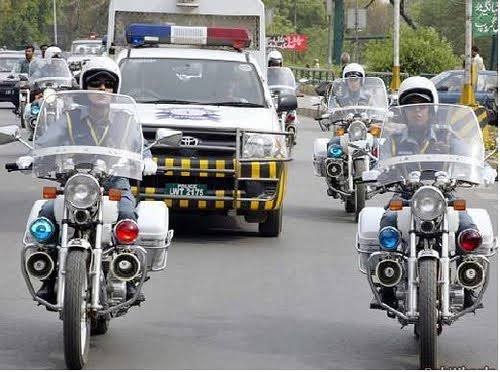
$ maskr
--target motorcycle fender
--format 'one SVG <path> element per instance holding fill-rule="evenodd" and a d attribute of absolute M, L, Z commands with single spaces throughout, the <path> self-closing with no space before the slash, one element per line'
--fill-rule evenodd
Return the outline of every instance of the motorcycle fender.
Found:
<path fill-rule="evenodd" d="M 328 142 L 331 140 L 328 138 L 318 138 L 314 140 L 313 155 L 315 160 L 319 159 L 323 159 L 327 157 L 327 148 Z"/>
<path fill-rule="evenodd" d="M 439 253 L 437 251 L 430 249 L 425 249 L 418 252 L 417 256 L 417 260 L 419 260 L 423 258 L 434 258 L 438 260 L 440 259 Z"/>
<path fill-rule="evenodd" d="M 87 250 L 91 250 L 92 248 L 91 244 L 86 240 L 84 239 L 75 238 L 70 240 L 67 245 L 69 250 L 78 249 Z"/>

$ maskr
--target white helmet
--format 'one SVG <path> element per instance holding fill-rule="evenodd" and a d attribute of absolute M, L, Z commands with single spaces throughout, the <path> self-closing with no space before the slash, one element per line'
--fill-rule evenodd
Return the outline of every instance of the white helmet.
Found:
<path fill-rule="evenodd" d="M 364 68 L 360 64 L 356 63 L 348 63 L 344 68 L 342 77 L 345 78 L 351 77 L 355 77 L 355 76 L 364 78 L 366 76 Z"/>
<path fill-rule="evenodd" d="M 271 51 L 268 55 L 268 67 L 279 66 L 281 67 L 283 63 L 283 57 L 280 51 L 274 50 L 275 51 Z"/>
<path fill-rule="evenodd" d="M 51 58 L 62 58 L 62 51 L 59 47 L 55 46 L 50 46 L 52 47 L 48 47 L 45 52 L 45 57 L 46 59 Z"/>
<path fill-rule="evenodd" d="M 113 88 L 113 93 L 118 93 L 120 88 L 121 82 L 121 73 L 119 67 L 114 60 L 108 57 L 94 57 L 84 64 L 80 78 L 80 85 L 81 89 L 87 89 L 88 82 L 99 77 L 109 78 L 115 82 L 115 86 Z"/>
<path fill-rule="evenodd" d="M 421 103 L 431 103 L 438 104 L 439 102 L 438 94 L 435 86 L 433 82 L 425 77 L 418 76 L 414 76 L 406 79 L 402 82 L 399 89 L 399 93 L 398 104 L 401 105 L 409 104 L 405 102 L 412 98 L 420 98 L 423 102 Z"/>

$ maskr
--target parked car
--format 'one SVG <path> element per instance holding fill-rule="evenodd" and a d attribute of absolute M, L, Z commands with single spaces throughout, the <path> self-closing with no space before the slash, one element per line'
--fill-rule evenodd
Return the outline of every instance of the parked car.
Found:
<path fill-rule="evenodd" d="M 0 51 L 0 102 L 13 102 L 15 97 L 15 85 L 18 83 L 19 79 L 11 74 L 18 62 L 24 59 L 24 52 L 20 52 Z"/>
<path fill-rule="evenodd" d="M 476 99 L 479 104 L 487 108 L 488 112 L 488 122 L 493 125 L 497 125 L 498 121 L 498 114 L 495 102 L 498 90 L 498 76 L 497 71 L 484 70 L 479 72 L 475 93 Z M 464 70 L 451 70 L 445 71 L 435 76 L 431 79 L 434 83 L 438 92 L 440 103 L 448 103 L 453 104 L 459 101 L 463 85 Z"/>

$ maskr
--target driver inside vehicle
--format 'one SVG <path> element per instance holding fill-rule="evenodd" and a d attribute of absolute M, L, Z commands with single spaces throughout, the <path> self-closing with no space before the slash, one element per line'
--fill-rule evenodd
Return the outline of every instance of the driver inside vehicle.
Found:
<path fill-rule="evenodd" d="M 118 114 L 124 116 L 117 119 L 112 119 L 113 123 L 123 123 L 123 126 L 112 125 L 110 118 L 110 109 L 111 97 L 101 92 L 117 93 L 120 80 L 120 71 L 115 62 L 106 57 L 99 57 L 88 63 L 82 74 L 81 88 L 90 91 L 96 91 L 96 94 L 89 94 L 85 96 L 85 102 L 78 102 L 77 108 L 64 113 L 59 120 L 63 120 L 65 125 L 57 125 L 57 128 L 64 128 L 68 130 L 57 135 L 57 142 L 59 146 L 83 145 L 120 148 L 120 142 L 129 136 L 139 139 L 142 134 L 132 133 L 130 128 L 138 127 L 128 125 L 133 118 L 130 114 L 120 110 Z M 128 219 L 136 221 L 138 217 L 135 208 L 135 199 L 131 191 L 129 179 L 122 177 L 111 177 L 102 184 L 106 191 L 113 188 L 121 191 L 121 199 L 118 204 L 118 221 Z M 49 302 L 55 302 L 55 293 L 54 289 L 55 273 L 45 280 L 37 295 Z M 38 217 L 44 217 L 53 222 L 56 227 L 55 240 L 59 236 L 54 211 L 54 202 L 50 200 L 43 205 Z M 144 175 L 156 175 L 157 166 L 151 157 L 151 152 L 147 150 L 144 154 Z M 132 298 L 135 293 L 135 287 L 128 285 L 128 298 Z M 138 301 L 143 301 L 145 296 L 141 295 Z M 39 140 L 43 143 L 44 134 Z"/>

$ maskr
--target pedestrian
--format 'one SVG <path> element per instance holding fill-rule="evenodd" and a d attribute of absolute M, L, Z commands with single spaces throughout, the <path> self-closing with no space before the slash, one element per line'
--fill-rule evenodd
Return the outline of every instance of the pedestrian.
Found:
<path fill-rule="evenodd" d="M 29 72 L 29 66 L 30 62 L 34 59 L 34 53 L 35 49 L 33 45 L 29 44 L 25 46 L 25 59 L 19 62 L 19 63 L 17 71 L 22 74 L 28 74 Z"/>
<path fill-rule="evenodd" d="M 477 71 L 480 71 L 485 70 L 485 67 L 483 59 L 479 54 L 479 48 L 476 46 L 472 46 L 472 53 L 471 51 L 472 57 L 472 63 L 476 65 L 477 69 Z"/>
<path fill-rule="evenodd" d="M 343 52 L 341 56 L 341 62 L 342 74 L 343 74 L 345 66 L 349 64 L 350 62 L 350 54 L 347 52 Z"/>
<path fill-rule="evenodd" d="M 319 59 L 314 59 L 314 67 L 315 69 L 319 69 L 320 68 Z"/>

